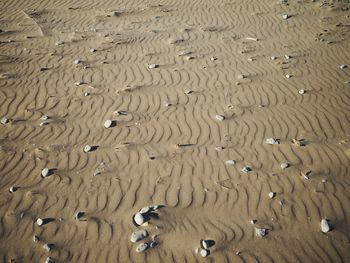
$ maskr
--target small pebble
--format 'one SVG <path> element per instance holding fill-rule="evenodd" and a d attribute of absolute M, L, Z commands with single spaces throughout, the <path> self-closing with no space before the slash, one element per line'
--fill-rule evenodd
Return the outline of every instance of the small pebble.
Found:
<path fill-rule="evenodd" d="M 92 53 L 96 52 L 96 49 L 92 48 L 93 49 L 90 49 L 91 54 Z"/>
<path fill-rule="evenodd" d="M 38 226 L 42 226 L 44 224 L 44 220 L 40 218 L 38 218 L 36 222 Z"/>
<path fill-rule="evenodd" d="M 53 244 L 45 244 L 44 243 L 43 248 L 49 252 L 50 252 L 53 247 Z"/>
<path fill-rule="evenodd" d="M 282 169 L 285 169 L 289 167 L 289 164 L 287 163 L 283 163 L 280 165 Z"/>
<path fill-rule="evenodd" d="M 18 188 L 19 187 L 12 186 L 11 188 L 10 186 L 9 192 L 12 193 L 16 192 Z"/>
<path fill-rule="evenodd" d="M 222 121 L 226 118 L 224 116 L 220 115 L 215 115 L 216 119 L 220 121 Z"/>
<path fill-rule="evenodd" d="M 273 198 L 277 195 L 276 194 L 275 192 L 271 192 L 268 194 L 269 198 L 273 199 L 271 198 Z"/>
<path fill-rule="evenodd" d="M 136 224 L 140 226 L 146 222 L 146 220 L 144 216 L 143 216 L 140 212 L 138 213 L 134 216 L 134 220 Z"/>
<path fill-rule="evenodd" d="M 56 46 L 63 45 L 65 43 L 63 42 L 56 42 L 55 44 Z"/>
<path fill-rule="evenodd" d="M 239 76 L 238 74 L 238 79 L 245 79 L 247 77 L 245 75 L 241 74 Z"/>
<path fill-rule="evenodd" d="M 38 236 L 34 235 L 33 237 L 33 241 L 36 243 L 40 241 L 40 238 Z"/>
<path fill-rule="evenodd" d="M 143 243 L 139 244 L 136 248 L 136 252 L 140 253 L 146 251 L 148 248 L 148 244 L 146 243 Z"/>
<path fill-rule="evenodd" d="M 247 166 L 245 167 L 241 170 L 241 171 L 245 173 L 251 172 L 252 170 L 253 169 Z"/>
<path fill-rule="evenodd" d="M 286 74 L 285 77 L 288 79 L 292 77 L 290 74 Z"/>
<path fill-rule="evenodd" d="M 263 238 L 264 237 L 268 234 L 268 230 L 264 228 L 259 228 L 255 227 L 255 232 L 256 236 Z"/>
<path fill-rule="evenodd" d="M 179 51 L 181 52 L 177 55 L 182 56 L 190 55 L 192 52 L 190 51 Z"/>
<path fill-rule="evenodd" d="M 251 221 L 250 219 L 250 223 L 254 225 L 257 221 L 256 219 L 252 219 Z"/>
<path fill-rule="evenodd" d="M 76 59 L 75 61 L 74 59 L 74 64 L 80 64 L 82 61 L 80 59 Z"/>
<path fill-rule="evenodd" d="M 85 83 L 81 81 L 79 81 L 74 83 L 76 86 L 79 86 Z"/>
<path fill-rule="evenodd" d="M 228 165 L 235 165 L 236 163 L 236 161 L 234 160 L 227 160 L 225 163 Z"/>
<path fill-rule="evenodd" d="M 274 138 L 267 138 L 265 141 L 266 144 L 275 145 L 280 144 L 279 140 Z"/>
<path fill-rule="evenodd" d="M 85 214 L 85 212 L 79 211 L 74 215 L 74 219 L 76 220 L 80 220 Z"/>
<path fill-rule="evenodd" d="M 0 121 L 0 123 L 4 125 L 8 123 L 9 121 L 10 120 L 5 117 L 2 117 Z"/>
<path fill-rule="evenodd" d="M 202 239 L 201 244 L 204 249 L 208 249 L 214 245 L 216 243 L 212 240 L 203 240 Z"/>
<path fill-rule="evenodd" d="M 213 61 L 217 60 L 217 58 L 213 57 L 211 57 L 210 60 Z"/>
<path fill-rule="evenodd" d="M 50 118 L 46 115 L 41 115 L 43 116 L 39 119 L 44 120 L 46 120 Z"/>
<path fill-rule="evenodd" d="M 303 94 L 306 92 L 304 89 L 302 89 L 297 92 L 302 95 Z"/>
<path fill-rule="evenodd" d="M 148 68 L 151 69 L 157 68 L 160 66 L 157 64 L 149 64 Z"/>
<path fill-rule="evenodd" d="M 54 261 L 50 258 L 52 257 L 47 257 L 45 261 L 45 263 L 54 263 Z"/>
<path fill-rule="evenodd" d="M 347 67 L 347 65 L 342 65 L 341 64 L 340 69 L 346 69 Z"/>
<path fill-rule="evenodd" d="M 200 255 L 203 257 L 207 257 L 210 253 L 209 250 L 205 249 L 201 249 L 200 251 Z"/>
<path fill-rule="evenodd" d="M 87 146 L 84 146 L 83 151 L 86 153 L 91 151 L 92 149 L 93 148 L 89 145 L 85 145 Z"/>
<path fill-rule="evenodd" d="M 312 171 L 308 170 L 309 171 L 301 172 L 301 174 L 303 177 L 304 178 L 308 180 L 309 178 L 310 180 L 309 176 L 311 175 Z"/>
<path fill-rule="evenodd" d="M 106 120 L 104 123 L 104 127 L 107 128 L 109 128 L 113 125 L 113 121 L 111 120 Z"/>
<path fill-rule="evenodd" d="M 45 126 L 46 126 L 50 123 L 45 121 L 43 122 L 42 122 L 38 125 L 42 127 Z"/>
<path fill-rule="evenodd" d="M 184 92 L 186 95 L 192 94 L 194 92 L 192 90 L 188 90 Z"/>
<path fill-rule="evenodd" d="M 322 219 L 321 222 L 321 231 L 324 233 L 326 233 L 330 231 L 331 229 L 331 228 L 327 219 Z"/>
<path fill-rule="evenodd" d="M 148 236 L 148 234 L 147 230 L 138 230 L 140 231 L 136 231 L 131 234 L 130 241 L 133 243 L 135 243 L 141 240 L 142 240 Z"/>
<path fill-rule="evenodd" d="M 283 14 L 282 17 L 285 21 L 286 20 L 289 18 L 289 15 L 287 14 Z"/>
<path fill-rule="evenodd" d="M 90 93 L 86 92 L 84 94 L 85 98 L 86 97 L 90 95 Z"/>
<path fill-rule="evenodd" d="M 275 56 L 271 56 L 271 58 L 270 56 L 271 60 L 276 60 L 278 58 Z"/>
<path fill-rule="evenodd" d="M 44 168 L 41 173 L 42 177 L 46 177 L 50 175 L 50 171 L 49 168 Z"/>

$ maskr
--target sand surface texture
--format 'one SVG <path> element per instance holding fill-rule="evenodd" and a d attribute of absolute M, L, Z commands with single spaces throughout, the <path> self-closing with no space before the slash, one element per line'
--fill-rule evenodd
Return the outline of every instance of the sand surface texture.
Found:
<path fill-rule="evenodd" d="M 324 4 L 320 1 L 234 0 L 176 0 L 152 1 L 130 0 L 13 0 L 1 0 L 0 17 L 0 262 L 159 262 L 349 262 L 350 250 L 350 12 L 340 6 Z M 211 240 L 210 248 L 202 251 L 201 239 Z"/>

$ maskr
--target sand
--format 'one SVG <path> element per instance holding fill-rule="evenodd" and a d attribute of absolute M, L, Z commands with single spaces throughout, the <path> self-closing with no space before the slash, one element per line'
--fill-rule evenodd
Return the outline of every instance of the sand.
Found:
<path fill-rule="evenodd" d="M 0 118 L 4 118 L 0 127 L 0 262 L 46 262 L 87 262 L 349 262 L 350 258 L 350 29 L 350 13 L 346 5 L 333 5 L 319 1 L 289 1 L 285 3 L 276 0 L 172 1 L 108 0 L 26 0 L 0 1 Z M 139 227 L 133 223 L 133 216 L 143 208 L 151 205 L 165 205 L 139 217 L 147 223 Z M 133 244 L 130 240 L 133 231 L 146 230 L 148 237 Z M 202 238 L 215 243 L 206 251 L 200 250 Z M 330 231 L 322 233 L 321 219 L 330 224 Z M 143 252 L 135 252 L 137 248 L 148 248 Z"/>

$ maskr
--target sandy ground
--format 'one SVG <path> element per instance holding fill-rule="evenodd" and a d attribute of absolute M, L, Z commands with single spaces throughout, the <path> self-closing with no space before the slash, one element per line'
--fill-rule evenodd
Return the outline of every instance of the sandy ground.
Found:
<path fill-rule="evenodd" d="M 0 262 L 155 262 L 350 262 L 350 11 L 318 1 L 230 0 L 216 1 L 175 0 L 153 1 L 129 0 L 43 0 L 1 0 L 0 5 L 0 159 Z M 202 239 L 212 240 L 214 244 L 204 252 L 210 254 L 205 258 L 196 252 Z M 133 231 L 147 230 L 146 238 L 134 243 L 129 240 Z M 322 233 L 320 221 L 327 219 L 331 231 Z M 165 205 L 143 210 L 136 220 L 133 216 L 149 205 Z M 133 221 L 145 223 L 140 227 Z M 146 247 L 144 253 L 135 251 Z"/>

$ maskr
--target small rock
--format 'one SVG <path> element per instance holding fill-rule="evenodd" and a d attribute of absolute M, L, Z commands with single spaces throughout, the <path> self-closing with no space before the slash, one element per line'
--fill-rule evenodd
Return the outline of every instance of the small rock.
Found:
<path fill-rule="evenodd" d="M 265 141 L 266 144 L 275 145 L 280 144 L 279 140 L 274 138 L 267 138 Z"/>
<path fill-rule="evenodd" d="M 76 59 L 75 61 L 74 59 L 74 64 L 80 64 L 82 61 L 80 59 Z"/>
<path fill-rule="evenodd" d="M 147 237 L 148 235 L 148 234 L 147 230 L 138 230 L 140 231 L 136 231 L 131 234 L 130 241 L 133 243 L 135 243 Z"/>
<path fill-rule="evenodd" d="M 45 120 L 49 119 L 48 115 L 41 115 L 43 116 L 39 119 L 44 120 Z"/>
<path fill-rule="evenodd" d="M 54 261 L 50 258 L 52 257 L 47 257 L 45 261 L 45 263 L 54 263 Z"/>
<path fill-rule="evenodd" d="M 93 49 L 90 49 L 91 54 L 92 53 L 96 52 L 96 49 L 92 48 Z"/>
<path fill-rule="evenodd" d="M 0 121 L 0 123 L 4 125 L 8 123 L 9 121 L 10 120 L 5 117 L 2 117 Z"/>
<path fill-rule="evenodd" d="M 36 243 L 40 241 L 40 238 L 38 236 L 34 235 L 33 237 L 33 241 Z"/>
<path fill-rule="evenodd" d="M 256 236 L 263 238 L 264 237 L 268 234 L 268 229 L 255 227 L 255 232 Z"/>
<path fill-rule="evenodd" d="M 236 163 L 236 161 L 234 160 L 227 160 L 225 163 L 228 165 L 235 165 Z"/>
<path fill-rule="evenodd" d="M 11 188 L 10 186 L 9 192 L 12 193 L 16 192 L 18 188 L 19 187 L 12 186 Z"/>
<path fill-rule="evenodd" d="M 285 21 L 286 20 L 289 18 L 289 15 L 287 14 L 283 14 L 282 17 Z"/>
<path fill-rule="evenodd" d="M 217 60 L 217 58 L 213 57 L 211 57 L 210 60 L 213 61 Z"/>
<path fill-rule="evenodd" d="M 326 179 L 321 179 L 323 180 L 320 182 L 325 183 L 328 181 Z"/>
<path fill-rule="evenodd" d="M 305 144 L 302 140 L 294 139 L 296 138 L 292 139 L 292 143 L 296 146 L 300 147 L 305 145 Z"/>
<path fill-rule="evenodd" d="M 209 250 L 205 249 L 201 249 L 200 251 L 200 255 L 203 257 L 207 257 L 210 253 Z"/>
<path fill-rule="evenodd" d="M 330 231 L 331 229 L 331 228 L 327 219 L 322 219 L 321 222 L 321 231 L 324 233 L 326 233 Z"/>
<path fill-rule="evenodd" d="M 241 171 L 245 173 L 251 172 L 252 170 L 253 169 L 247 166 L 245 167 L 241 170 Z"/>
<path fill-rule="evenodd" d="M 83 151 L 86 153 L 91 151 L 92 149 L 93 148 L 89 145 L 85 145 L 87 146 L 84 146 Z"/>
<path fill-rule="evenodd" d="M 44 224 L 44 220 L 40 218 L 38 218 L 36 222 L 38 226 L 42 226 Z"/>
<path fill-rule="evenodd" d="M 49 168 L 44 168 L 41 173 L 42 177 L 46 177 L 50 175 L 50 171 Z"/>
<path fill-rule="evenodd" d="M 312 171 L 309 170 L 304 172 L 302 170 L 301 174 L 303 177 L 304 178 L 308 180 L 309 178 L 310 180 L 309 176 L 311 175 Z"/>
<path fill-rule="evenodd" d="M 304 89 L 302 89 L 297 92 L 302 95 L 303 94 L 306 92 Z"/>
<path fill-rule="evenodd" d="M 195 58 L 194 56 L 186 56 L 185 59 L 187 60 L 191 60 Z"/>
<path fill-rule="evenodd" d="M 50 123 L 45 121 L 43 122 L 42 122 L 38 125 L 42 127 L 45 126 L 46 126 Z"/>
<path fill-rule="evenodd" d="M 150 247 L 153 248 L 157 246 L 158 246 L 158 242 L 157 241 L 153 241 L 150 243 Z"/>
<path fill-rule="evenodd" d="M 183 93 L 187 95 L 194 93 L 193 92 L 192 90 L 191 90 L 187 90 Z"/>
<path fill-rule="evenodd" d="M 340 69 L 346 69 L 347 67 L 347 65 L 342 65 L 341 64 Z"/>
<path fill-rule="evenodd" d="M 149 64 L 148 68 L 151 69 L 157 68 L 160 66 L 157 64 Z"/>
<path fill-rule="evenodd" d="M 283 163 L 280 165 L 282 169 L 285 169 L 289 167 L 289 164 L 287 163 Z"/>
<path fill-rule="evenodd" d="M 177 55 L 182 56 L 190 55 L 192 52 L 190 51 L 179 51 L 181 52 Z"/>
<path fill-rule="evenodd" d="M 85 214 L 85 212 L 79 211 L 74 215 L 74 219 L 76 220 L 80 220 Z"/>
<path fill-rule="evenodd" d="M 287 55 L 284 55 L 285 59 L 287 60 L 291 59 L 291 56 Z"/>
<path fill-rule="evenodd" d="M 268 194 L 269 198 L 273 199 L 271 198 L 273 198 L 277 195 L 276 194 L 275 192 L 271 192 Z"/>
<path fill-rule="evenodd" d="M 86 97 L 90 95 L 90 93 L 86 92 L 84 94 L 85 98 Z"/>
<path fill-rule="evenodd" d="M 215 115 L 216 119 L 220 121 L 222 121 L 226 118 L 224 116 L 220 115 Z"/>
<path fill-rule="evenodd" d="M 208 249 L 214 245 L 215 244 L 214 240 L 202 240 L 201 242 L 202 248 L 207 249 Z"/>
<path fill-rule="evenodd" d="M 250 223 L 254 225 L 257 221 L 256 219 L 252 219 L 251 221 L 250 219 Z"/>
<path fill-rule="evenodd" d="M 140 253 L 146 251 L 148 248 L 148 244 L 146 243 L 143 243 L 139 244 L 136 248 L 136 252 Z"/>
<path fill-rule="evenodd" d="M 53 244 L 45 244 L 44 243 L 43 248 L 49 252 L 52 250 L 53 246 Z"/>
<path fill-rule="evenodd" d="M 56 42 L 55 44 L 56 46 L 63 45 L 65 43 L 61 41 L 60 42 Z"/>
<path fill-rule="evenodd" d="M 247 77 L 245 75 L 241 74 L 239 76 L 238 74 L 238 79 L 245 79 Z"/>
<path fill-rule="evenodd" d="M 106 120 L 104 123 L 104 127 L 107 128 L 109 128 L 113 125 L 113 121 L 111 120 Z"/>
<path fill-rule="evenodd" d="M 145 214 L 149 213 L 152 209 L 151 207 L 147 206 L 145 207 L 143 207 L 140 211 L 141 214 Z"/>
<path fill-rule="evenodd" d="M 288 74 L 287 74 L 284 76 L 288 79 L 292 77 L 292 75 Z"/>
<path fill-rule="evenodd" d="M 145 217 L 139 212 L 140 213 L 137 213 L 134 217 L 134 221 L 137 225 L 141 226 L 143 224 L 147 221 Z"/>
<path fill-rule="evenodd" d="M 278 58 L 275 56 L 271 56 L 271 58 L 270 56 L 271 60 L 276 60 Z"/>
<path fill-rule="evenodd" d="M 79 86 L 85 83 L 83 81 L 79 81 L 74 83 L 76 86 Z"/>

